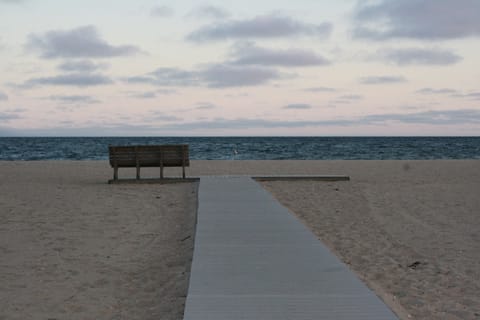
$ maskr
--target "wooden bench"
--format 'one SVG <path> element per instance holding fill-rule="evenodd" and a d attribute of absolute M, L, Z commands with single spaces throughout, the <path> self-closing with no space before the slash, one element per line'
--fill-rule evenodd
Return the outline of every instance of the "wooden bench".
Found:
<path fill-rule="evenodd" d="M 183 177 L 185 180 L 185 167 L 189 166 L 189 152 L 188 145 L 136 145 L 132 146 L 109 146 L 109 160 L 110 164 L 114 169 L 114 181 L 118 180 L 118 168 L 136 168 L 136 180 L 140 179 L 140 167 L 160 167 L 160 178 L 164 179 L 163 170 L 164 167 L 182 167 L 183 171 Z"/>

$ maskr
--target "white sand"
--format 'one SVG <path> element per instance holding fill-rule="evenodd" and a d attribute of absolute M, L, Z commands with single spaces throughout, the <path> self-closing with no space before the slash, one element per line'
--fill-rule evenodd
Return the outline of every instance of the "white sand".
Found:
<path fill-rule="evenodd" d="M 193 236 L 196 206 L 196 184 L 154 185 L 106 185 L 108 168 L 105 163 L 69 162 L 0 162 L 0 319 L 182 319 L 193 245 Z"/>
<path fill-rule="evenodd" d="M 339 164 L 353 179 L 349 182 L 324 183 L 318 182 L 269 182 L 263 183 L 282 203 L 288 207 L 362 279 L 403 319 L 480 319 L 480 161 L 374 162 L 348 162 Z"/>
<path fill-rule="evenodd" d="M 196 183 L 164 185 L 106 185 L 113 172 L 106 161 L 48 161 L 44 162 L 0 162 L 0 319 L 181 319 L 192 250 L 192 239 L 196 201 Z M 214 175 L 230 175 L 347 174 L 353 179 L 349 182 L 267 182 L 263 185 L 294 212 L 340 257 L 404 319 L 461 319 L 480 319 L 480 196 L 480 161 L 192 161 L 187 176 Z M 157 176 L 159 170 L 150 169 L 142 171 L 143 176 Z M 134 170 L 120 170 L 120 177 L 134 177 Z M 167 175 L 179 176 L 181 170 L 167 168 Z M 408 267 L 418 261 L 419 265 Z"/>

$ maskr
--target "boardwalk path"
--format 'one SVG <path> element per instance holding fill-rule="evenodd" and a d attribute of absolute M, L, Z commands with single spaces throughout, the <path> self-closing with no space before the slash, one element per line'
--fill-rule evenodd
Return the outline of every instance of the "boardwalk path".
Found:
<path fill-rule="evenodd" d="M 388 320 L 397 318 L 374 293 L 370 290 L 342 263 L 304 226 L 255 181 L 248 177 L 202 177 L 199 190 L 198 223 L 196 233 L 194 254 L 184 320 L 191 320 L 267 320 L 291 319 L 304 320 L 322 319 L 351 320 Z"/>

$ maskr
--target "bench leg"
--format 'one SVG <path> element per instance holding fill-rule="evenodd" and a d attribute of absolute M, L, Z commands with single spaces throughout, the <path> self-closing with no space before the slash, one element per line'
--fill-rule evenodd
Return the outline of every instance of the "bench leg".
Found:
<path fill-rule="evenodd" d="M 187 178 L 186 177 L 185 170 L 185 166 L 182 166 L 182 171 L 183 179 Z"/>
<path fill-rule="evenodd" d="M 160 178 L 163 179 L 164 178 L 163 167 L 162 165 L 160 168 Z"/>
<path fill-rule="evenodd" d="M 114 178 L 113 176 L 114 180 L 118 180 L 118 167 L 114 167 Z"/>
<path fill-rule="evenodd" d="M 136 171 L 136 178 L 137 180 L 140 179 L 140 168 L 141 167 L 137 166 Z"/>

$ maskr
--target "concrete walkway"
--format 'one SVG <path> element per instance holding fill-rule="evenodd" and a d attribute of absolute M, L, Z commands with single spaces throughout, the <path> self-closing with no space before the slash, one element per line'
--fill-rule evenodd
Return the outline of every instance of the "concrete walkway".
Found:
<path fill-rule="evenodd" d="M 397 319 L 384 303 L 371 291 L 312 234 L 308 229 L 256 182 L 248 177 L 202 177 L 200 183 L 198 217 L 193 262 L 184 320 L 262 320 L 266 319 L 277 320 L 285 319 L 308 320 L 318 319 L 355 320 Z"/>

